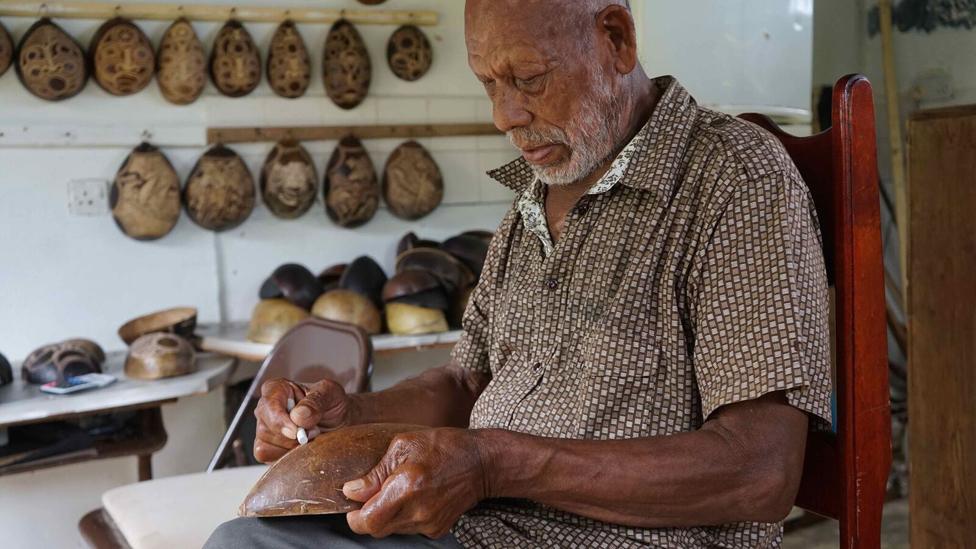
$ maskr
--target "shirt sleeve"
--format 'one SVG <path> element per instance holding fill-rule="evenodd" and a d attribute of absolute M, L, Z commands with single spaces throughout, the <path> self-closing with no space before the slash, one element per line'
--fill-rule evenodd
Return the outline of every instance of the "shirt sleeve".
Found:
<path fill-rule="evenodd" d="M 806 185 L 793 169 L 738 183 L 719 216 L 702 254 L 692 301 L 693 330 L 695 334 L 693 360 L 705 418 L 724 405 L 754 399 L 771 392 L 784 391 L 790 404 L 815 416 L 815 429 L 829 428 L 831 384 L 828 319 L 828 289 L 819 228 L 813 203 Z"/>

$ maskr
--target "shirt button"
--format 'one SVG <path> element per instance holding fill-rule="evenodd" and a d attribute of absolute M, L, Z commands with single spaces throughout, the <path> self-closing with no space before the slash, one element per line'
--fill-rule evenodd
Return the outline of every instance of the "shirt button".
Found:
<path fill-rule="evenodd" d="M 532 367 L 533 372 L 536 373 L 540 372 L 542 369 L 542 364 L 540 363 L 535 363 Z"/>
<path fill-rule="evenodd" d="M 578 205 L 575 208 L 577 215 L 581 216 L 585 214 L 588 210 L 589 208 L 587 204 L 586 203 L 582 203 Z"/>
<path fill-rule="evenodd" d="M 545 283 L 546 287 L 550 290 L 555 290 L 558 286 L 558 282 L 556 278 L 549 278 Z"/>

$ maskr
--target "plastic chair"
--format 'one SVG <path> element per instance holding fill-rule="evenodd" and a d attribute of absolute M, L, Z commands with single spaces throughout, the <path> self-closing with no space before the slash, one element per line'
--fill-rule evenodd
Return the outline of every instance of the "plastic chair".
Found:
<path fill-rule="evenodd" d="M 784 145 L 811 190 L 821 225 L 828 278 L 835 290 L 835 391 L 836 403 L 835 432 L 811 432 L 807 441 L 804 470 L 796 505 L 816 514 L 839 520 L 841 548 L 879 548 L 882 514 L 891 459 L 891 448 L 886 319 L 874 110 L 871 85 L 863 75 L 848 75 L 837 82 L 833 94 L 832 128 L 811 137 L 798 137 L 785 133 L 767 116 L 746 113 L 740 117 L 771 131 Z"/>

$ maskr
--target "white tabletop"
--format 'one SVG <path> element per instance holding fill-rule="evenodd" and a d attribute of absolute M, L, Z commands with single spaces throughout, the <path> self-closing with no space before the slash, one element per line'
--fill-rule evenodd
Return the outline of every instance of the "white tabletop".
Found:
<path fill-rule="evenodd" d="M 206 353 L 197 355 L 198 371 L 188 375 L 152 381 L 139 380 L 127 378 L 124 373 L 125 352 L 109 353 L 103 369 L 105 373 L 115 375 L 119 380 L 107 387 L 66 395 L 53 395 L 41 392 L 39 386 L 29 384 L 21 379 L 19 365 L 15 365 L 14 372 L 16 378 L 12 384 L 0 388 L 0 428 L 23 423 L 32 423 L 65 416 L 97 413 L 119 408 L 131 407 L 209 392 L 224 383 L 231 373 L 235 362 L 233 358 Z"/>

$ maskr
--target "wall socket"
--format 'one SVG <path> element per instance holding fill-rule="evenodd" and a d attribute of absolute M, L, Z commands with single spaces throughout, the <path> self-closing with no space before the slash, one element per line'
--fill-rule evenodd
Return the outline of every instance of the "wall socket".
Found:
<path fill-rule="evenodd" d="M 108 193 L 108 181 L 103 179 L 81 179 L 68 181 L 68 207 L 70 215 L 79 216 L 101 216 L 109 214 Z"/>

